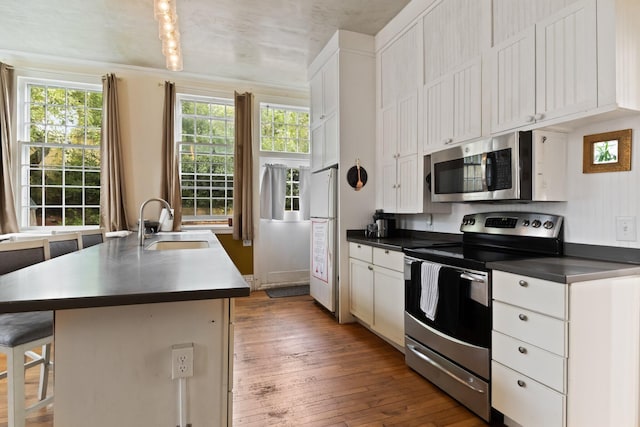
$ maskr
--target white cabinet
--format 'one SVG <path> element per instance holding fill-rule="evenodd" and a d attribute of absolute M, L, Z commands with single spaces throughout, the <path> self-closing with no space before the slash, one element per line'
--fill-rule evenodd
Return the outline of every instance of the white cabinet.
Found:
<path fill-rule="evenodd" d="M 404 256 L 402 252 L 383 249 L 350 242 L 350 260 L 351 313 L 372 330 L 381 336 L 400 347 L 404 347 Z"/>
<path fill-rule="evenodd" d="M 518 34 L 493 46 L 490 57 L 492 72 L 492 107 L 491 132 L 497 132 L 593 110 L 598 106 L 598 94 L 596 22 L 596 0 L 580 0 L 545 18 Z"/>
<path fill-rule="evenodd" d="M 570 283 L 559 283 L 493 270 L 492 393 L 492 406 L 504 414 L 506 425 L 576 427 L 610 425 L 636 425 L 640 419 L 640 410 L 637 405 L 640 386 L 637 361 L 640 355 L 640 276 L 630 276 Z"/>
<path fill-rule="evenodd" d="M 380 73 L 379 81 L 378 140 L 378 181 L 381 189 L 378 204 L 384 211 L 396 213 L 422 213 L 422 195 L 421 186 L 422 168 L 419 159 L 418 140 L 419 118 L 419 84 L 421 73 L 419 34 L 419 26 L 415 23 L 395 41 L 383 49 L 378 56 Z M 410 173 L 402 168 L 407 166 L 411 168 Z"/>
<path fill-rule="evenodd" d="M 385 212 L 404 213 L 415 213 L 422 212 L 423 203 L 421 182 L 422 172 L 422 164 L 419 160 L 417 131 L 418 103 L 417 93 L 414 93 L 400 100 L 395 104 L 386 108 L 382 112 L 381 135 L 382 153 L 381 157 L 382 169 L 381 179 L 382 199 L 382 208 Z"/>
<path fill-rule="evenodd" d="M 426 84 L 423 89 L 425 134 L 423 152 L 430 153 L 450 144 L 472 139 L 482 136 L 481 59 L 478 57 L 434 81 Z"/>
<path fill-rule="evenodd" d="M 339 57 L 338 52 L 335 52 L 312 78 L 310 83 L 311 105 L 311 121 L 312 155 L 311 160 L 312 170 L 316 171 L 334 165 L 338 163 L 338 145 L 339 141 L 338 126 L 338 116 L 337 111 L 338 107 Z"/>

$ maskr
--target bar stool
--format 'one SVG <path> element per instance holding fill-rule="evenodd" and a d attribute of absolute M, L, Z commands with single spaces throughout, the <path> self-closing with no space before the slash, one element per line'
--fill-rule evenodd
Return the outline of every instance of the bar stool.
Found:
<path fill-rule="evenodd" d="M 47 397 L 48 377 L 51 366 L 51 347 L 53 340 L 53 312 L 50 311 L 0 314 L 0 352 L 6 355 L 7 361 L 7 371 L 0 373 L 0 379 L 7 378 L 8 382 L 7 388 L 8 402 L 7 408 L 8 418 L 8 427 L 24 427 L 26 414 L 41 408 L 53 401 L 53 396 Z M 0 274 L 5 274 L 50 259 L 49 242 L 43 239 L 0 243 Z M 38 395 L 38 403 L 26 408 L 25 397 L 25 384 L 24 379 L 25 369 L 40 365 L 40 377 Z M 40 355 L 31 350 L 42 345 L 42 354 Z M 27 355 L 28 361 L 24 362 Z"/>

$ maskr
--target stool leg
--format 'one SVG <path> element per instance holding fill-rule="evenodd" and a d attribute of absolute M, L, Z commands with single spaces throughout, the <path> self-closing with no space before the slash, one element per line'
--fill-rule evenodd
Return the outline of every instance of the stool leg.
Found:
<path fill-rule="evenodd" d="M 38 396 L 38 400 L 45 400 L 47 393 L 49 372 L 50 368 L 51 354 L 51 344 L 49 343 L 42 346 L 42 356 L 43 362 L 40 368 L 40 378 Z"/>
<path fill-rule="evenodd" d="M 7 386 L 8 402 L 8 427 L 25 427 L 25 383 L 24 352 L 22 348 L 14 348 L 7 356 L 7 376 L 8 382 Z"/>

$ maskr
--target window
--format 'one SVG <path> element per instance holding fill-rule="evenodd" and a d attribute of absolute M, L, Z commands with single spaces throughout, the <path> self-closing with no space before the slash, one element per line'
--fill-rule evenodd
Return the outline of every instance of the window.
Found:
<path fill-rule="evenodd" d="M 299 184 L 300 186 L 300 170 L 297 168 L 288 168 L 287 171 L 286 185 L 285 206 L 285 211 L 299 211 L 300 209 Z"/>
<path fill-rule="evenodd" d="M 102 117 L 102 91 L 100 85 L 91 85 L 20 79 L 20 101 L 24 108 L 20 117 L 19 143 L 21 175 L 21 221 L 23 227 L 36 226 L 78 226 L 99 224 L 100 186 L 100 148 Z"/>
<path fill-rule="evenodd" d="M 194 220 L 225 218 L 233 214 L 234 133 L 234 110 L 233 100 L 178 95 L 178 141 L 180 160 L 180 176 L 183 211 L 183 219 Z"/>
<path fill-rule="evenodd" d="M 282 106 L 276 106 L 265 104 L 261 104 L 261 151 L 283 152 L 290 153 L 309 153 L 309 114 L 308 109 Z"/>

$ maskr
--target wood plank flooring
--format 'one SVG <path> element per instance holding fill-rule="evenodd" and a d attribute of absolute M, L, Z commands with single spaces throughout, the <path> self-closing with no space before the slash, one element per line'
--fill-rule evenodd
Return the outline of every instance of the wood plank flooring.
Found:
<path fill-rule="evenodd" d="M 250 298 L 236 300 L 236 330 L 234 380 L 234 426 L 396 426 L 462 427 L 485 426 L 484 422 L 406 366 L 401 353 L 359 324 L 340 325 L 308 296 L 270 299 L 262 292 L 254 292 Z"/>
<path fill-rule="evenodd" d="M 484 422 L 406 366 L 402 354 L 358 324 L 340 325 L 308 296 L 271 299 L 263 292 L 254 292 L 250 297 L 236 300 L 233 425 L 254 427 L 271 426 L 385 426 L 466 427 L 487 426 Z M 52 427 L 55 403 L 29 417 L 27 427 Z M 0 382 L 0 427 L 6 427 L 6 380 Z M 37 368 L 27 373 L 28 394 L 34 399 L 37 389 Z M 4 370 L 6 360 L 0 355 L 0 370 Z"/>

